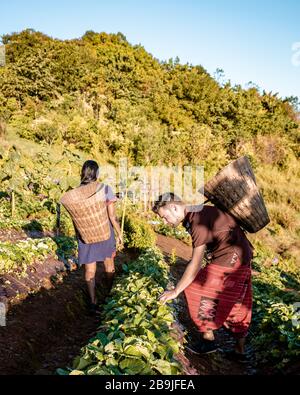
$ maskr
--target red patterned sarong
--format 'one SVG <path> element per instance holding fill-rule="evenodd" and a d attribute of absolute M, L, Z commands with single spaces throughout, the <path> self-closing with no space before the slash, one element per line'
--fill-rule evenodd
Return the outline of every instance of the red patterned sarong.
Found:
<path fill-rule="evenodd" d="M 252 298 L 251 267 L 248 265 L 241 265 L 239 258 L 237 256 L 233 267 L 220 266 L 216 262 L 212 262 L 204 268 L 200 270 L 194 281 L 184 290 L 188 305 L 190 315 L 200 332 L 205 332 L 209 330 L 215 330 L 223 326 L 230 330 L 236 338 L 241 338 L 247 335 L 252 313 Z"/>

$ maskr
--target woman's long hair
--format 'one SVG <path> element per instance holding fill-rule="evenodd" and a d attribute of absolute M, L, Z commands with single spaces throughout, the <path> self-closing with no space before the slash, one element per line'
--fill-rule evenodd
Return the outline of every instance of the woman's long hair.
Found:
<path fill-rule="evenodd" d="M 81 185 L 86 185 L 97 180 L 97 172 L 99 168 L 98 164 L 94 161 L 92 160 L 87 160 L 83 165 L 81 172 Z"/>

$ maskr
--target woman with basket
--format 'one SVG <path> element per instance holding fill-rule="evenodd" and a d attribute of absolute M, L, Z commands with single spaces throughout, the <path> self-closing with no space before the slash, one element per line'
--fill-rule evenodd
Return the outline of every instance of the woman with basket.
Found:
<path fill-rule="evenodd" d="M 115 270 L 114 265 L 114 258 L 116 254 L 116 241 L 114 231 L 116 231 L 118 246 L 122 246 L 123 243 L 120 226 L 116 217 L 115 212 L 114 204 L 117 200 L 110 186 L 98 182 L 99 172 L 99 166 L 94 160 L 87 160 L 83 165 L 81 172 L 81 181 L 80 186 L 68 192 L 62 197 L 61 202 L 70 214 L 74 223 L 78 244 L 78 265 L 84 265 L 84 273 L 90 300 L 90 313 L 97 313 L 97 300 L 95 290 L 95 280 L 97 268 L 97 262 L 103 261 L 106 274 L 106 278 L 109 287 L 111 286 Z"/>

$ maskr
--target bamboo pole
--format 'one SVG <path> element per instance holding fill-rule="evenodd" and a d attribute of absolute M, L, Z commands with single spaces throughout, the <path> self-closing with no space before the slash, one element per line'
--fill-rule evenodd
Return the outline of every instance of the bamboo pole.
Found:
<path fill-rule="evenodd" d="M 122 211 L 121 229 L 121 234 L 123 239 L 124 229 L 125 215 L 126 211 L 127 199 L 127 175 L 126 175 L 125 192 L 124 201 Z"/>
<path fill-rule="evenodd" d="M 11 217 L 13 218 L 15 215 L 15 193 L 16 192 L 12 191 L 11 196 Z"/>

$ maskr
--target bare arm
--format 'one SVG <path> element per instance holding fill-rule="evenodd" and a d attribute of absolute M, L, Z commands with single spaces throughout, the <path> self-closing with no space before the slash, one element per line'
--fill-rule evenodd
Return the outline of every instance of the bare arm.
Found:
<path fill-rule="evenodd" d="M 178 295 L 193 282 L 199 271 L 200 270 L 203 257 L 206 245 L 202 245 L 193 249 L 192 259 L 191 260 L 187 266 L 184 273 L 175 288 L 175 290 L 177 294 Z"/>
<path fill-rule="evenodd" d="M 108 213 L 109 218 L 117 234 L 118 238 L 118 242 L 121 246 L 123 243 L 120 226 L 117 218 L 115 212 L 115 208 L 113 203 L 109 203 L 107 207 Z"/>
<path fill-rule="evenodd" d="M 206 246 L 207 245 L 203 245 L 193 249 L 193 253 L 192 258 L 190 262 L 187 266 L 181 278 L 176 286 L 174 290 L 169 291 L 165 291 L 161 297 L 160 296 L 160 300 L 164 303 L 168 300 L 176 298 L 179 294 L 193 282 L 198 273 L 200 269 Z"/>

